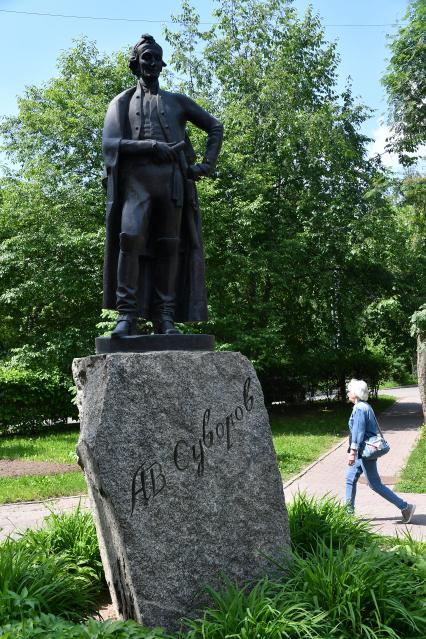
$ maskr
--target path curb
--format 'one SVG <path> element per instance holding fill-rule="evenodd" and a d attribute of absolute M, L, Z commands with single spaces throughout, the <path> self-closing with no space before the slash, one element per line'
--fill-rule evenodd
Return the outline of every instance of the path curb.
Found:
<path fill-rule="evenodd" d="M 44 499 L 46 500 L 34 501 L 27 501 L 7 502 L 0 505 L 0 510 L 3 508 L 16 506 L 18 507 L 22 505 L 31 505 L 35 506 L 48 504 L 50 502 L 57 502 L 60 500 L 72 500 L 79 499 L 88 498 L 88 493 L 82 493 L 77 495 L 67 496 L 60 496 L 49 498 Z"/>
<path fill-rule="evenodd" d="M 347 442 L 347 437 L 344 437 L 340 442 L 336 444 L 321 456 L 308 466 L 303 469 L 300 473 L 294 476 L 289 480 L 283 484 L 283 488 L 285 489 L 307 473 L 307 472 L 313 468 L 323 460 Z"/>

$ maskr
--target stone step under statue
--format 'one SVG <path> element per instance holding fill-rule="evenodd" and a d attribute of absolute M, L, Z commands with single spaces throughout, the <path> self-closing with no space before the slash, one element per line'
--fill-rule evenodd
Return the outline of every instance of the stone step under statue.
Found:
<path fill-rule="evenodd" d="M 120 337 L 119 339 L 106 336 L 97 337 L 95 340 L 97 354 L 103 354 L 121 352 L 140 353 L 154 351 L 164 351 L 168 350 L 177 351 L 213 351 L 215 346 L 215 339 L 213 335 L 205 334 L 152 334 L 148 335 L 136 335 Z"/>
<path fill-rule="evenodd" d="M 134 619 L 148 626 L 179 627 L 181 617 L 196 615 L 208 601 L 203 587 L 218 585 L 223 574 L 240 584 L 274 573 L 289 552 L 289 532 L 281 478 L 279 473 L 261 388 L 252 364 L 238 352 L 211 352 L 165 351 L 148 353 L 118 353 L 91 356 L 74 361 L 73 371 L 78 390 L 81 430 L 78 446 L 79 463 L 84 469 L 92 504 L 106 576 L 114 604 L 121 617 Z"/>

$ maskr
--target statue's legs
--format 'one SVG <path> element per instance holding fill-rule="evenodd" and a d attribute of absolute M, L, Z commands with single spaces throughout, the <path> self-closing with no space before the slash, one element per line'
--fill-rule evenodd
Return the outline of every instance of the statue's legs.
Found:
<path fill-rule="evenodd" d="M 182 208 L 176 204 L 173 192 L 176 176 L 174 167 L 170 164 L 157 165 L 143 164 L 124 172 L 123 190 L 125 195 L 123 205 L 117 280 L 117 309 L 120 313 L 117 325 L 112 334 L 112 338 L 136 334 L 136 322 L 138 310 L 139 260 L 142 249 L 149 242 L 155 249 L 152 287 L 151 311 L 155 333 L 168 334 L 180 333 L 174 324 L 176 301 L 176 283 L 179 264 L 179 243 L 182 214 Z M 152 238 L 157 238 L 153 244 Z"/>

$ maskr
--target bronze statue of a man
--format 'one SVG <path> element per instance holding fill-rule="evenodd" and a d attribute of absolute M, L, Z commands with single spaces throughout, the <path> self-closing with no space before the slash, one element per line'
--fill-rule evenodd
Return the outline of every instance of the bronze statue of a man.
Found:
<path fill-rule="evenodd" d="M 117 309 L 120 316 L 111 337 L 117 338 L 136 334 L 136 320 L 139 315 L 153 321 L 155 334 L 177 334 L 176 322 L 207 320 L 207 308 L 200 218 L 194 181 L 212 173 L 222 143 L 223 127 L 215 118 L 186 96 L 159 89 L 158 78 L 164 64 L 162 50 L 151 35 L 143 35 L 133 49 L 128 66 L 138 79 L 137 85 L 121 93 L 112 100 L 106 114 L 103 135 L 103 149 L 107 182 L 107 230 L 104 267 L 104 308 Z M 203 163 L 194 165 L 195 155 L 186 132 L 187 121 L 208 133 Z"/>

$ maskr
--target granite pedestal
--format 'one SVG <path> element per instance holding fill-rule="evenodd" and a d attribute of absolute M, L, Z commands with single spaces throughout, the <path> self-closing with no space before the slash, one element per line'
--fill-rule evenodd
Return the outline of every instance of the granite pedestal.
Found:
<path fill-rule="evenodd" d="M 74 361 L 73 371 L 78 390 L 81 430 L 78 446 L 79 463 L 84 470 L 92 503 L 106 576 L 114 604 L 122 618 L 132 618 L 148 626 L 179 627 L 181 617 L 194 615 L 208 600 L 203 587 L 219 585 L 223 573 L 240 584 L 274 573 L 289 554 L 289 532 L 281 478 L 279 473 L 261 388 L 251 362 L 237 352 L 213 352 L 165 351 L 148 353 L 119 353 L 92 356 Z"/>

